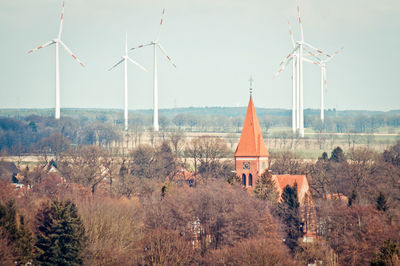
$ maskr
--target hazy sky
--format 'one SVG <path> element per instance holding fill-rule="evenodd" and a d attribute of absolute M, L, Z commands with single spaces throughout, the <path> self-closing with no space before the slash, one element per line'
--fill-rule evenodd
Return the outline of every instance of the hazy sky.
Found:
<path fill-rule="evenodd" d="M 111 0 L 66 0 L 64 26 L 62 39 L 87 66 L 83 69 L 60 46 L 61 96 L 61 107 L 98 108 L 123 108 L 123 66 L 107 71 L 123 54 L 125 33 L 127 31 L 129 48 L 155 39 L 162 9 L 166 10 L 160 41 L 176 63 L 176 70 L 159 52 L 159 104 L 161 108 L 197 106 L 245 106 L 248 101 L 249 75 L 254 77 L 254 99 L 256 106 L 270 108 L 291 108 L 291 71 L 290 67 L 276 79 L 271 78 L 278 69 L 280 62 L 292 49 L 288 31 L 287 19 L 291 20 L 296 40 L 299 36 L 295 0 Z M 302 12 L 305 41 L 331 53 L 344 45 L 344 51 L 330 62 L 327 67 L 328 89 L 326 100 L 326 108 L 382 110 L 400 109 L 400 88 L 398 75 L 400 58 L 400 0 L 302 0 Z M 56 37 L 58 31 L 62 0 L 0 0 L 0 108 L 52 108 L 55 104 L 55 45 L 30 54 L 27 51 Z M 152 108 L 153 66 L 153 52 L 151 46 L 130 53 L 130 57 L 149 69 L 148 74 L 129 64 L 129 109 Z M 304 70 L 305 108 L 319 108 L 320 90 L 320 70 L 317 66 L 305 64 Z"/>

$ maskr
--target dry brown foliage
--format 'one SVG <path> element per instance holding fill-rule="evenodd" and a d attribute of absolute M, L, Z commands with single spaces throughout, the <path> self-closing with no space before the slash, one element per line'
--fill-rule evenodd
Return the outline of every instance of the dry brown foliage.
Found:
<path fill-rule="evenodd" d="M 136 252 L 135 243 L 142 237 L 143 229 L 143 210 L 139 201 L 135 198 L 128 199 L 124 198 L 119 199 L 105 198 L 97 198 L 93 200 L 83 200 L 77 203 L 83 224 L 84 224 L 88 241 L 87 252 L 89 256 L 87 263 L 91 265 L 114 265 L 119 264 L 126 265 L 132 263 L 132 253 Z"/>
<path fill-rule="evenodd" d="M 162 229 L 149 230 L 140 243 L 141 253 L 138 257 L 136 262 L 140 265 L 196 265 L 197 255 L 192 244 L 188 242 L 176 232 L 174 231 Z"/>
<path fill-rule="evenodd" d="M 367 265 L 372 259 L 374 254 L 386 239 L 398 239 L 399 236 L 396 230 L 389 224 L 387 219 L 382 212 L 377 211 L 373 206 L 367 206 L 353 205 L 349 207 L 341 201 L 336 201 L 331 204 L 326 204 L 319 208 L 319 221 L 321 233 L 327 240 L 330 245 L 338 255 L 338 260 L 341 265 Z"/>
<path fill-rule="evenodd" d="M 207 265 L 248 265 L 271 266 L 281 265 L 283 266 L 296 265 L 295 261 L 292 259 L 287 247 L 282 244 L 282 242 L 276 239 L 261 238 L 263 239 L 255 239 L 245 240 L 237 244 L 233 247 L 227 247 L 209 252 L 204 258 L 204 263 Z"/>

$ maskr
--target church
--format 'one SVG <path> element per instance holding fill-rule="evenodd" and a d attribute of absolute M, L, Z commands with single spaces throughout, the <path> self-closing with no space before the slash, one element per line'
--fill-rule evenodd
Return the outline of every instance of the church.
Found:
<path fill-rule="evenodd" d="M 235 170 L 236 174 L 241 180 L 242 185 L 249 190 L 253 190 L 259 177 L 266 171 L 268 171 L 270 160 L 270 156 L 267 148 L 264 142 L 253 101 L 252 95 L 252 91 L 250 88 L 250 97 L 241 135 L 237 148 L 234 155 L 235 163 Z M 279 175 L 272 175 L 272 177 L 275 182 L 277 190 L 281 196 L 283 189 L 288 185 L 293 187 L 296 182 L 299 201 L 301 206 L 305 206 L 310 198 L 310 189 L 305 175 L 294 175 L 283 174 Z"/>

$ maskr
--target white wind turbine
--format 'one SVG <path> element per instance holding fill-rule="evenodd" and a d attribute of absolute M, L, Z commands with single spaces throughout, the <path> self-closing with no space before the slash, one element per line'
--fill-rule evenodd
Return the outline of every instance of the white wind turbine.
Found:
<path fill-rule="evenodd" d="M 67 53 L 68 53 L 83 67 L 85 66 L 84 65 L 77 57 L 61 40 L 61 36 L 63 27 L 64 9 L 64 2 L 63 0 L 62 6 L 62 10 L 60 22 L 59 31 L 57 37 L 46 43 L 36 48 L 29 51 L 27 53 L 31 53 L 38 50 L 50 45 L 55 44 L 55 48 L 56 54 L 55 52 L 56 70 L 56 93 L 55 114 L 55 119 L 60 119 L 60 90 L 59 69 L 59 43 L 65 49 Z"/>
<path fill-rule="evenodd" d="M 159 38 L 163 22 L 163 18 L 165 11 L 165 9 L 163 9 L 162 16 L 160 21 L 159 30 L 155 40 L 147 44 L 141 45 L 137 47 L 132 48 L 129 50 L 132 50 L 140 48 L 147 46 L 153 46 L 154 58 L 154 78 L 153 97 L 153 102 L 154 108 L 153 123 L 154 131 L 159 131 L 158 114 L 158 89 L 157 68 L 157 46 L 161 51 L 167 58 L 176 69 L 176 66 L 159 41 Z"/>
<path fill-rule="evenodd" d="M 322 57 L 331 58 L 330 54 L 325 54 L 322 50 L 318 49 L 307 43 L 304 40 L 302 21 L 300 14 L 300 9 L 297 5 L 298 22 L 300 27 L 301 41 L 294 42 L 292 30 L 289 21 L 289 31 L 291 38 L 293 49 L 280 64 L 280 68 L 274 76 L 274 78 L 278 76 L 285 68 L 292 61 L 292 72 L 293 70 L 292 79 L 292 129 L 294 133 L 298 129 L 301 137 L 304 137 L 304 119 L 303 86 L 303 61 L 314 63 L 309 59 L 305 56 L 304 51 L 318 60 L 318 62 L 323 62 Z M 312 52 L 317 52 L 318 55 L 316 55 Z"/>
<path fill-rule="evenodd" d="M 326 63 L 333 59 L 333 58 L 341 52 L 344 48 L 343 47 L 340 49 L 333 53 L 333 55 L 326 54 L 326 59 L 319 59 L 319 57 L 314 55 L 311 51 L 309 54 L 318 59 L 320 60 L 316 61 L 310 61 L 309 59 L 305 59 L 305 60 L 318 66 L 321 68 L 321 86 L 320 97 L 321 97 L 320 101 L 321 105 L 320 116 L 321 121 L 324 122 L 324 90 L 327 90 L 327 80 L 326 67 Z"/>
<path fill-rule="evenodd" d="M 300 28 L 301 37 L 301 41 L 294 42 L 293 34 L 289 20 L 288 23 L 289 27 L 289 31 L 293 48 L 292 52 L 288 54 L 284 60 L 280 64 L 281 67 L 278 71 L 274 76 L 274 78 L 276 77 L 284 70 L 288 63 L 292 62 L 292 127 L 292 131 L 294 132 L 299 128 L 299 133 L 301 137 L 304 137 L 304 125 L 303 102 L 303 60 L 304 55 L 303 54 L 304 44 L 305 46 L 302 24 L 300 13 L 300 9 L 297 5 L 298 20 Z"/>
<path fill-rule="evenodd" d="M 127 33 L 126 32 L 125 45 L 125 54 L 120 61 L 119 61 L 110 68 L 109 71 L 111 70 L 123 62 L 124 62 L 124 113 L 125 127 L 125 131 L 129 130 L 128 129 L 128 80 L 127 76 L 128 66 L 128 61 L 129 61 L 137 66 L 142 69 L 142 70 L 147 72 L 147 70 L 142 66 L 133 60 L 128 56 Z"/>

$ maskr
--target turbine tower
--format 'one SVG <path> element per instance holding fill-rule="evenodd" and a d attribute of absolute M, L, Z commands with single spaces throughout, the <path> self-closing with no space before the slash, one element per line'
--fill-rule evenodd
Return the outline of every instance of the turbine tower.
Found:
<path fill-rule="evenodd" d="M 147 44 L 141 45 L 137 47 L 132 48 L 129 50 L 132 50 L 140 48 L 147 46 L 153 46 L 154 60 L 154 69 L 153 90 L 153 104 L 154 108 L 153 121 L 153 125 L 154 131 L 159 131 L 158 114 L 158 84 L 157 63 L 157 46 L 161 51 L 167 58 L 176 69 L 176 66 L 159 41 L 159 38 L 163 22 L 163 17 L 165 13 L 165 9 L 163 9 L 162 16 L 160 22 L 158 33 L 155 40 Z"/>
<path fill-rule="evenodd" d="M 326 67 L 326 63 L 333 59 L 333 58 L 341 52 L 344 48 L 342 47 L 341 49 L 336 51 L 331 55 L 327 54 L 326 56 L 327 58 L 322 60 L 321 58 L 319 61 L 310 61 L 309 59 L 305 59 L 305 61 L 312 63 L 320 67 L 321 69 L 321 86 L 320 97 L 321 97 L 320 101 L 321 105 L 320 116 L 321 121 L 324 122 L 324 90 L 327 90 L 327 80 Z M 313 56 L 317 58 L 319 57 Z"/>
<path fill-rule="evenodd" d="M 55 44 L 55 54 L 56 72 L 55 70 L 56 78 L 56 90 L 55 97 L 56 95 L 55 110 L 55 119 L 60 119 L 60 90 L 59 69 L 59 45 L 61 45 L 66 51 L 68 53 L 83 67 L 84 67 L 84 65 L 74 53 L 65 45 L 61 39 L 62 29 L 63 29 L 64 9 L 64 2 L 63 0 L 62 6 L 62 10 L 60 22 L 59 29 L 57 37 L 46 43 L 37 47 L 27 52 L 31 53 L 41 49 L 48 46 Z"/>
<path fill-rule="evenodd" d="M 303 69 L 303 62 L 315 63 L 305 56 L 308 55 L 314 58 L 319 63 L 324 62 L 324 58 L 332 58 L 332 56 L 323 52 L 322 50 L 318 49 L 304 41 L 304 38 L 302 22 L 299 4 L 297 8 L 298 21 L 300 29 L 301 41 L 294 42 L 293 34 L 289 21 L 289 31 L 291 38 L 293 49 L 280 64 L 280 68 L 274 76 L 274 78 L 280 74 L 291 61 L 292 63 L 292 131 L 295 132 L 298 128 L 300 137 L 304 137 L 304 112 Z M 321 97 L 322 102 L 321 105 L 323 109 L 323 94 Z M 318 54 L 314 54 L 315 51 Z"/>
<path fill-rule="evenodd" d="M 128 67 L 128 61 L 129 61 L 137 66 L 142 69 L 142 70 L 147 72 L 147 70 L 142 66 L 133 60 L 128 56 L 127 33 L 126 32 L 125 41 L 125 54 L 120 61 L 119 61 L 111 67 L 108 71 L 110 71 L 117 66 L 123 62 L 124 62 L 124 113 L 125 127 L 125 131 L 129 130 L 128 129 L 128 79 L 127 75 Z"/>

